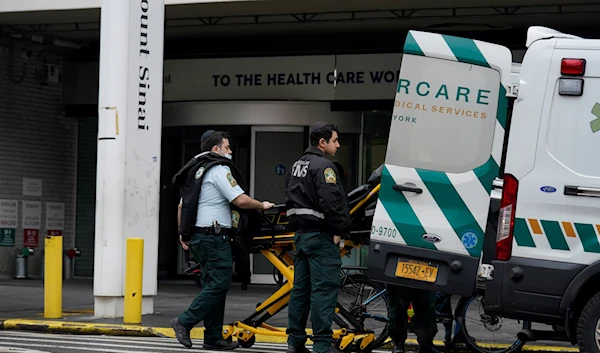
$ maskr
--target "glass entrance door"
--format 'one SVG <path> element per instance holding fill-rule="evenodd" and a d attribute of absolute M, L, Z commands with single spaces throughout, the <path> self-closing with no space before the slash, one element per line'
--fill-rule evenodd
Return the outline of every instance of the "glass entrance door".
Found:
<path fill-rule="evenodd" d="M 250 185 L 251 195 L 260 201 L 267 200 L 277 204 L 285 204 L 285 176 L 290 167 L 302 154 L 308 145 L 308 138 L 303 127 L 277 126 L 258 126 L 252 128 L 252 134 L 251 172 Z M 274 268 L 262 254 L 255 254 L 251 256 L 252 278 L 252 283 L 269 284 L 275 284 Z"/>

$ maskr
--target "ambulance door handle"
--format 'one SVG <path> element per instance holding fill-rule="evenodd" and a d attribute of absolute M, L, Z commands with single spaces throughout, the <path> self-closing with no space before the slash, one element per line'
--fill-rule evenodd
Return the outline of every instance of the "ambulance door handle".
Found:
<path fill-rule="evenodd" d="M 600 197 L 600 188 L 586 187 L 567 185 L 566 185 L 564 189 L 564 195 L 571 196 L 575 196 L 596 197 Z"/>
<path fill-rule="evenodd" d="M 413 192 L 417 194 L 421 194 L 423 191 L 421 188 L 404 186 L 405 185 L 394 185 L 393 188 L 394 190 L 399 191 L 404 191 Z"/>

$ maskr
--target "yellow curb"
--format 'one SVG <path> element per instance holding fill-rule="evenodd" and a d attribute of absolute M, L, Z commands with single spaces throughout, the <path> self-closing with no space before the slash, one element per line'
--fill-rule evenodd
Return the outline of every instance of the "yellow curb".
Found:
<path fill-rule="evenodd" d="M 162 327 L 149 327 L 137 325 L 127 325 L 73 322 L 41 320 L 9 319 L 0 322 L 0 329 L 71 333 L 80 334 L 96 334 L 120 336 L 139 336 L 176 338 L 172 328 Z M 533 352 L 574 353 L 579 352 L 579 348 L 573 347 L 530 345 L 525 345 L 521 351 Z M 275 336 L 271 336 L 263 334 L 257 334 L 255 337 L 255 342 L 260 343 L 278 343 L 283 344 L 287 343 L 287 337 Z M 204 328 L 193 328 L 190 333 L 190 338 L 201 340 L 204 338 Z M 508 347 L 508 344 L 488 344 L 482 346 L 486 348 L 499 349 Z M 405 343 L 409 346 L 418 346 L 417 339 L 407 339 Z M 439 340 L 434 340 L 434 345 L 444 347 L 444 342 Z M 389 345 L 391 339 L 388 339 L 384 345 Z M 307 344 L 312 345 L 312 341 L 308 339 Z M 286 328 L 275 328 L 284 331 Z M 310 328 L 306 333 L 311 334 Z"/>
<path fill-rule="evenodd" d="M 528 345 L 527 345 L 527 344 L 523 347 L 522 351 L 541 352 L 580 352 L 579 348 L 573 347 L 551 346 Z"/>
<path fill-rule="evenodd" d="M 285 337 L 274 336 L 260 335 L 255 335 L 255 341 L 262 343 L 287 343 L 287 338 Z M 156 327 L 152 329 L 161 335 L 161 336 L 171 338 L 176 338 L 173 329 L 171 328 Z M 204 328 L 193 328 L 190 333 L 190 339 L 198 339 L 200 340 L 204 338 Z M 311 341 L 309 340 L 309 344 L 312 344 Z"/>
<path fill-rule="evenodd" d="M 103 324 L 85 323 L 58 321 L 10 319 L 2 321 L 0 328 L 7 330 L 22 330 L 33 331 L 56 332 L 62 332 L 84 334 L 98 334 L 109 335 L 132 336 L 145 336 L 152 337 L 157 335 L 153 328 L 135 325 L 121 325 Z"/>

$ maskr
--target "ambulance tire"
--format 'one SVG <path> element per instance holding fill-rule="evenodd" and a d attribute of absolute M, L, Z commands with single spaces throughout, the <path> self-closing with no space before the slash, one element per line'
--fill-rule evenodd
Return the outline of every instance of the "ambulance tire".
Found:
<path fill-rule="evenodd" d="M 600 344 L 596 338 L 596 334 L 600 318 L 600 293 L 596 293 L 587 303 L 580 314 L 577 324 L 577 342 L 581 353 L 600 353 L 599 343 Z"/>

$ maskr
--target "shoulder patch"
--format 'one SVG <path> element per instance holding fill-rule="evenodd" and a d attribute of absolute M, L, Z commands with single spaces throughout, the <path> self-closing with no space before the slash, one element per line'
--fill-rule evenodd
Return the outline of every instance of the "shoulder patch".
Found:
<path fill-rule="evenodd" d="M 231 173 L 227 173 L 227 175 L 226 176 L 231 186 L 234 187 L 238 186 L 238 184 L 234 177 L 233 177 Z"/>
<path fill-rule="evenodd" d="M 200 167 L 197 171 L 195 175 L 195 179 L 200 179 L 200 178 L 203 174 L 205 169 L 204 167 Z"/>
<path fill-rule="evenodd" d="M 326 183 L 336 183 L 337 179 L 336 175 L 333 169 L 331 168 L 326 168 L 324 171 L 324 175 Z"/>
<path fill-rule="evenodd" d="M 239 223 L 240 219 L 240 214 L 236 211 L 234 209 L 231 213 L 232 219 L 232 224 L 233 228 L 238 228 Z"/>

